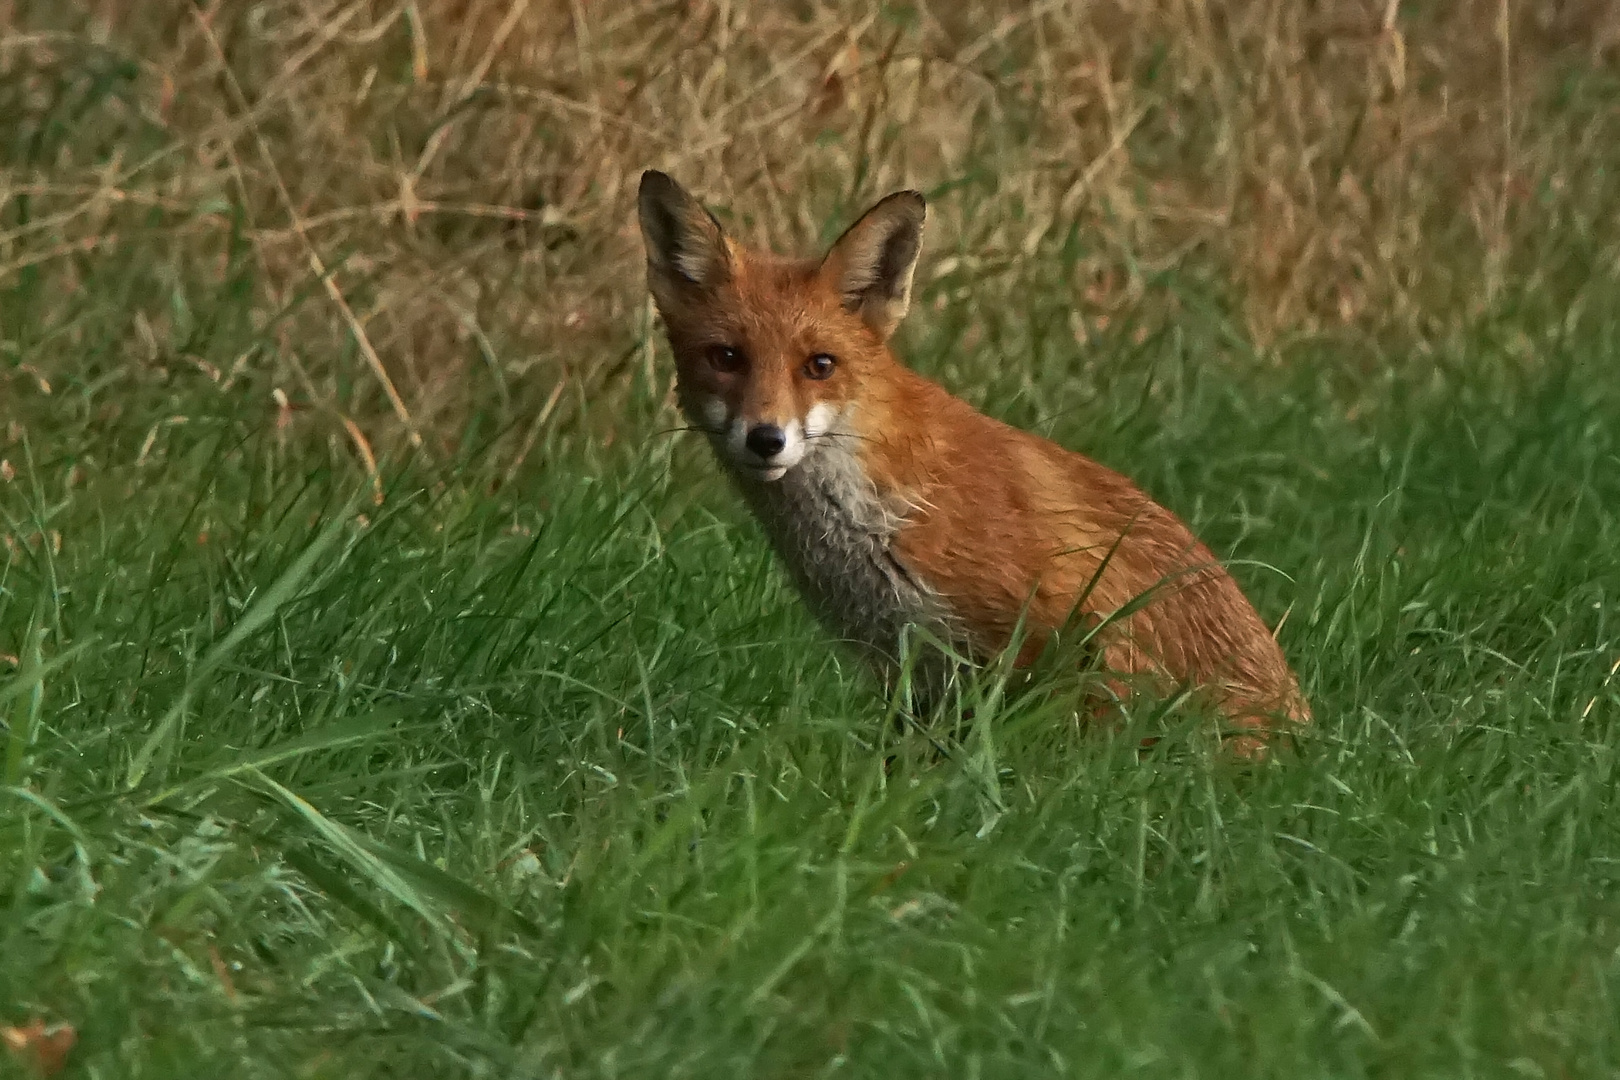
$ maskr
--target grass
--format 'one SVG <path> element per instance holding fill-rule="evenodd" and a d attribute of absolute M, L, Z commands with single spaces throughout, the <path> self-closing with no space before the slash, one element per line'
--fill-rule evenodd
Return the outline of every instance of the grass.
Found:
<path fill-rule="evenodd" d="M 75 1075 L 692 1075 L 1599 1076 L 1615 1069 L 1620 825 L 1611 800 L 1620 723 L 1612 590 L 1620 579 L 1620 400 L 1602 370 L 1614 323 L 1523 356 L 1493 339 L 1416 377 L 1345 379 L 1328 352 L 1302 352 L 1282 374 L 1168 334 L 1122 350 L 1099 388 L 1077 377 L 1078 349 L 987 384 L 989 406 L 1128 467 L 1240 560 L 1239 573 L 1282 634 L 1316 704 L 1318 725 L 1283 762 L 1250 770 L 1210 757 L 1195 724 L 1146 714 L 1120 735 L 1072 730 L 1059 697 L 1003 702 L 943 761 L 912 741 L 886 776 L 885 703 L 809 621 L 699 449 L 657 436 L 653 401 L 621 419 L 628 437 L 592 460 L 561 438 L 493 496 L 503 465 L 472 445 L 454 463 L 388 465 L 382 506 L 355 468 L 210 391 L 134 466 L 152 412 L 105 427 L 65 420 L 6 448 L 17 477 L 0 490 L 10 544 L 0 622 L 19 664 L 1 685 L 9 718 L 0 989 L 9 1020 L 40 1014 L 76 1024 Z M 919 367 L 948 369 L 945 343 L 918 334 Z M 1134 747 L 1143 730 L 1168 735 L 1144 761 Z M 95 412 L 60 389 L 64 416 Z"/>
<path fill-rule="evenodd" d="M 627 2 L 615 18 L 475 2 L 322 6 L 116 11 L 24 3 L 0 40 L 5 150 L 0 259 L 0 1025 L 71 1023 L 70 1077 L 709 1076 L 1588 1077 L 1620 1072 L 1620 817 L 1612 803 L 1620 735 L 1620 400 L 1611 57 L 1602 5 L 1549 17 L 1487 4 L 1399 5 L 1377 36 L 1327 30 L 1283 4 L 1061 10 L 1012 23 L 992 4 L 944 20 L 891 6 L 793 16 Z M 1247 768 L 1213 755 L 1196 717 L 1149 703 L 1116 731 L 1076 730 L 1061 692 L 997 698 L 987 677 L 970 728 L 941 755 L 885 724 L 889 704 L 808 618 L 702 447 L 671 433 L 668 364 L 641 297 L 624 184 L 646 163 L 728 198 L 732 227 L 774 237 L 824 237 L 869 190 L 905 180 L 930 187 L 935 215 L 905 355 L 989 411 L 1126 470 L 1227 556 L 1300 672 L 1318 721 L 1278 762 Z M 813 43 L 814 125 L 786 122 L 798 68 L 762 85 L 761 71 Z M 704 117 L 740 132 L 725 148 L 685 145 Z"/>

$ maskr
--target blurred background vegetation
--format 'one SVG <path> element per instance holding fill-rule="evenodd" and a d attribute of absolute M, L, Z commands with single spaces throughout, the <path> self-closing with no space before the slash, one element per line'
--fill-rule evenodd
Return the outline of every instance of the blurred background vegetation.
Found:
<path fill-rule="evenodd" d="M 494 419 L 517 461 L 534 421 L 611 424 L 612 402 L 641 376 L 668 383 L 644 353 L 648 318 L 631 199 L 642 168 L 663 168 L 706 197 L 744 240 L 792 248 L 818 244 L 865 203 L 898 186 L 918 186 L 933 198 L 923 285 L 935 305 L 1003 311 L 1037 294 L 1065 313 L 1053 330 L 1086 344 L 1124 325 L 1139 338 L 1196 307 L 1271 362 L 1300 340 L 1341 342 L 1346 364 L 1412 363 L 1509 308 L 1545 323 L 1578 319 L 1615 277 L 1620 227 L 1620 8 L 1603 0 L 1428 0 L 757 4 L 716 0 L 266 0 L 6 0 L 0 8 L 0 385 L 8 402 L 110 380 L 145 396 L 200 379 L 280 413 L 280 423 L 385 445 L 409 429 L 443 449 L 479 414 Z M 984 343 L 981 314 L 952 311 L 963 353 Z M 228 326 L 206 315 L 228 294 Z"/>

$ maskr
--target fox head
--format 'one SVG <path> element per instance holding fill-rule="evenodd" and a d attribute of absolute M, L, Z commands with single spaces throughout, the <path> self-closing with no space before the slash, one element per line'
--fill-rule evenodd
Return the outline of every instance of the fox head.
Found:
<path fill-rule="evenodd" d="M 886 343 L 907 311 L 925 215 L 925 199 L 915 191 L 896 192 L 881 200 L 844 233 L 821 259 L 793 260 L 746 249 L 727 237 L 716 219 L 664 172 L 646 171 L 639 189 L 639 219 L 647 254 L 649 286 L 666 327 L 677 365 L 677 396 L 689 421 L 709 434 L 723 457 L 745 476 L 774 482 L 815 452 L 816 441 L 848 429 L 862 386 L 885 366 L 897 364 Z"/>

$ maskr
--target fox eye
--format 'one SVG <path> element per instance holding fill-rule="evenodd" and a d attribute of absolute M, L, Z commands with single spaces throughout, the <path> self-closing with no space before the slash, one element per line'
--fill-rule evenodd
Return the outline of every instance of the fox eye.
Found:
<path fill-rule="evenodd" d="M 818 353 L 811 356 L 806 362 L 804 369 L 804 373 L 807 378 L 814 380 L 824 380 L 831 375 L 837 364 L 836 358 L 826 353 Z"/>
<path fill-rule="evenodd" d="M 707 349 L 707 358 L 710 364 L 716 371 L 724 373 L 735 373 L 743 368 L 745 360 L 741 351 L 735 347 L 724 345 L 713 345 Z"/>

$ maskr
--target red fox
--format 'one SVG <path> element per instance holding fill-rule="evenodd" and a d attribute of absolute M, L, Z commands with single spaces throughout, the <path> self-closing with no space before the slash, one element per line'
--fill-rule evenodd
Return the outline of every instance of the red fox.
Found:
<path fill-rule="evenodd" d="M 705 432 L 814 613 L 834 634 L 856 642 L 884 678 L 895 675 L 902 632 L 913 623 L 977 662 L 1006 650 L 1021 624 L 1026 635 L 1017 660 L 1027 664 L 1063 628 L 1088 619 L 1114 694 L 1145 681 L 1163 691 L 1187 686 L 1207 695 L 1254 749 L 1275 720 L 1307 723 L 1310 710 L 1276 641 L 1233 579 L 1178 518 L 1152 501 L 1125 477 L 1077 453 L 988 417 L 898 361 L 887 343 L 907 311 L 925 216 L 925 199 L 916 191 L 897 191 L 878 202 L 817 259 L 789 259 L 739 246 L 700 203 L 664 173 L 647 170 L 640 179 L 639 212 L 651 289 L 677 363 L 677 401 L 691 424 Z"/>

